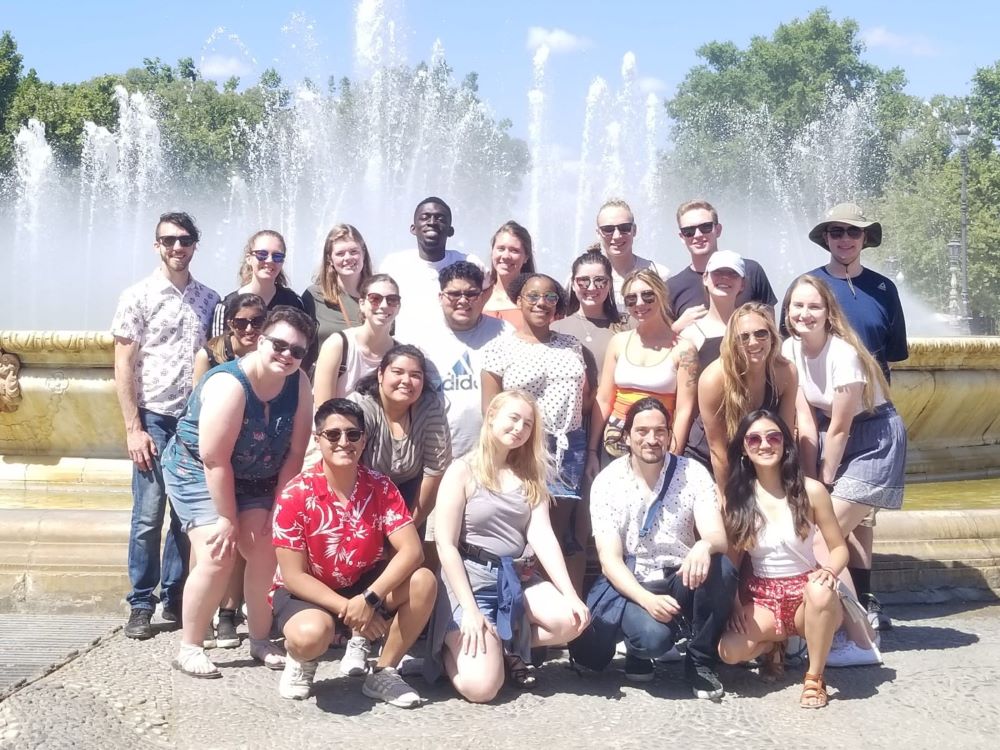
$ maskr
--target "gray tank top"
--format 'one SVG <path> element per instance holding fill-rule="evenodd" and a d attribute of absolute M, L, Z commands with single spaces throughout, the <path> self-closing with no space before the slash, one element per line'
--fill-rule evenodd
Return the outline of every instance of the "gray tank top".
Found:
<path fill-rule="evenodd" d="M 507 493 L 494 492 L 478 484 L 471 496 L 467 498 L 461 534 L 461 541 L 481 548 L 498 556 L 520 557 L 526 545 L 526 533 L 531 513 L 531 509 L 524 496 L 519 490 Z"/>

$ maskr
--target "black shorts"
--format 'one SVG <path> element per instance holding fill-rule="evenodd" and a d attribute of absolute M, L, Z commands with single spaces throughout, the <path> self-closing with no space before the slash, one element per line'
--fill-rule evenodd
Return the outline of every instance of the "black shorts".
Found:
<path fill-rule="evenodd" d="M 291 618 L 300 612 L 312 609 L 324 612 L 332 618 L 335 624 L 340 622 L 340 618 L 335 614 L 315 603 L 301 599 L 292 594 L 285 587 L 280 587 L 274 591 L 272 602 L 273 616 L 277 628 L 283 632 L 285 626 Z M 382 574 L 387 562 L 381 559 L 377 564 L 367 571 L 352 585 L 336 591 L 339 595 L 349 599 L 365 591 Z"/>

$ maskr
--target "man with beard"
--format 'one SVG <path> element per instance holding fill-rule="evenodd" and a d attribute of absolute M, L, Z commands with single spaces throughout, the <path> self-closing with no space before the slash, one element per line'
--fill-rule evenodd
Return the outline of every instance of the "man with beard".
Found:
<path fill-rule="evenodd" d="M 161 576 L 160 537 L 167 500 L 160 462 L 162 452 L 173 433 L 192 389 L 194 356 L 205 342 L 215 305 L 220 301 L 219 294 L 193 279 L 188 268 L 198 244 L 199 231 L 188 213 L 163 213 L 156 226 L 154 248 L 160 259 L 160 265 L 151 275 L 122 292 L 111 328 L 115 341 L 115 383 L 126 431 L 128 454 L 133 463 L 133 506 L 129 543 L 128 568 L 131 590 L 127 597 L 132 612 L 123 632 L 129 638 L 146 639 L 154 635 L 150 622 L 158 600 L 153 591 L 159 586 L 163 620 L 178 622 L 189 547 L 176 514 L 170 509 L 171 523 L 164 546 Z"/>

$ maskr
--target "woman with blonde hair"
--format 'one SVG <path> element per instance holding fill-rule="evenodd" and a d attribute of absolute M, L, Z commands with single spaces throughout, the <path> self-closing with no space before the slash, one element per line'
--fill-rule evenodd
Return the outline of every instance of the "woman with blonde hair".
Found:
<path fill-rule="evenodd" d="M 269 311 L 278 306 L 289 306 L 300 310 L 304 310 L 302 301 L 296 293 L 289 288 L 284 269 L 287 253 L 286 243 L 282 235 L 274 230 L 261 230 L 251 235 L 245 247 L 238 272 L 239 288 L 228 295 L 215 307 L 211 332 L 212 337 L 219 336 L 225 333 L 225 310 L 230 298 L 240 294 L 251 293 L 260 296 L 264 301 Z"/>
<path fill-rule="evenodd" d="M 470 702 L 492 701 L 503 684 L 505 668 L 516 687 L 531 687 L 536 681 L 528 665 L 531 646 L 565 643 L 579 635 L 589 622 L 589 612 L 574 589 L 549 518 L 550 495 L 547 486 L 548 461 L 539 407 L 529 393 L 518 390 L 498 393 L 489 403 L 477 446 L 468 454 L 452 463 L 446 472 L 438 494 L 435 534 L 441 566 L 441 583 L 429 640 L 432 659 L 427 666 L 431 678 L 443 667 L 458 692 Z M 529 544 L 551 583 L 514 561 L 523 556 Z"/>
<path fill-rule="evenodd" d="M 738 308 L 727 323 L 720 350 L 720 357 L 709 365 L 701 375 L 698 385 L 698 403 L 711 455 L 711 468 L 718 487 L 724 487 L 729 473 L 727 447 L 743 418 L 752 411 L 759 409 L 774 411 L 789 425 L 795 425 L 798 379 L 795 366 L 780 354 L 781 342 L 768 305 L 751 301 Z"/>
<path fill-rule="evenodd" d="M 591 416 L 586 474 L 592 479 L 604 465 L 626 453 L 623 436 L 623 426 L 629 407 L 644 397 L 653 397 L 660 401 L 671 416 L 672 441 L 669 450 L 678 455 L 683 453 L 696 406 L 698 373 L 697 351 L 692 343 L 679 337 L 672 329 L 673 321 L 667 306 L 667 287 L 653 269 L 641 269 L 628 274 L 622 287 L 626 308 L 635 322 L 635 328 L 615 334 L 608 347 Z"/>
<path fill-rule="evenodd" d="M 880 366 L 858 338 L 829 287 L 817 277 L 804 275 L 792 282 L 783 305 L 784 322 L 792 336 L 784 342 L 783 351 L 798 370 L 800 395 L 798 414 L 799 442 L 806 474 L 815 476 L 828 487 L 842 533 L 846 536 L 865 523 L 875 509 L 899 509 L 902 505 L 907 441 L 905 427 L 889 398 L 889 388 Z M 862 604 L 870 605 L 871 534 L 867 534 L 868 546 L 850 542 L 851 562 L 848 568 Z M 831 654 L 831 666 L 879 663 L 876 652 L 840 638 Z M 868 606 L 870 620 L 877 622 L 878 609 Z"/>
<path fill-rule="evenodd" d="M 372 274 L 372 264 L 368 248 L 359 230 L 351 224 L 338 223 L 331 228 L 325 239 L 320 265 L 315 274 L 312 283 L 302 294 L 303 309 L 318 323 L 318 334 L 313 349 L 307 357 L 305 367 L 310 371 L 323 344 L 334 333 L 360 325 L 362 321 L 360 303 L 362 295 L 361 286 Z"/>

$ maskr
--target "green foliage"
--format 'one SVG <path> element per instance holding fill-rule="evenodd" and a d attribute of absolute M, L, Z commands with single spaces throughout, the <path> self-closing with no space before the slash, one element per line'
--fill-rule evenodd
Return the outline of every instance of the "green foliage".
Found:
<path fill-rule="evenodd" d="M 0 37 L 0 173 L 8 169 L 12 151 L 10 139 L 2 136 L 7 132 L 6 124 L 9 118 L 9 111 L 21 78 L 22 66 L 22 57 L 17 51 L 17 45 L 9 31 L 5 31 Z"/>

